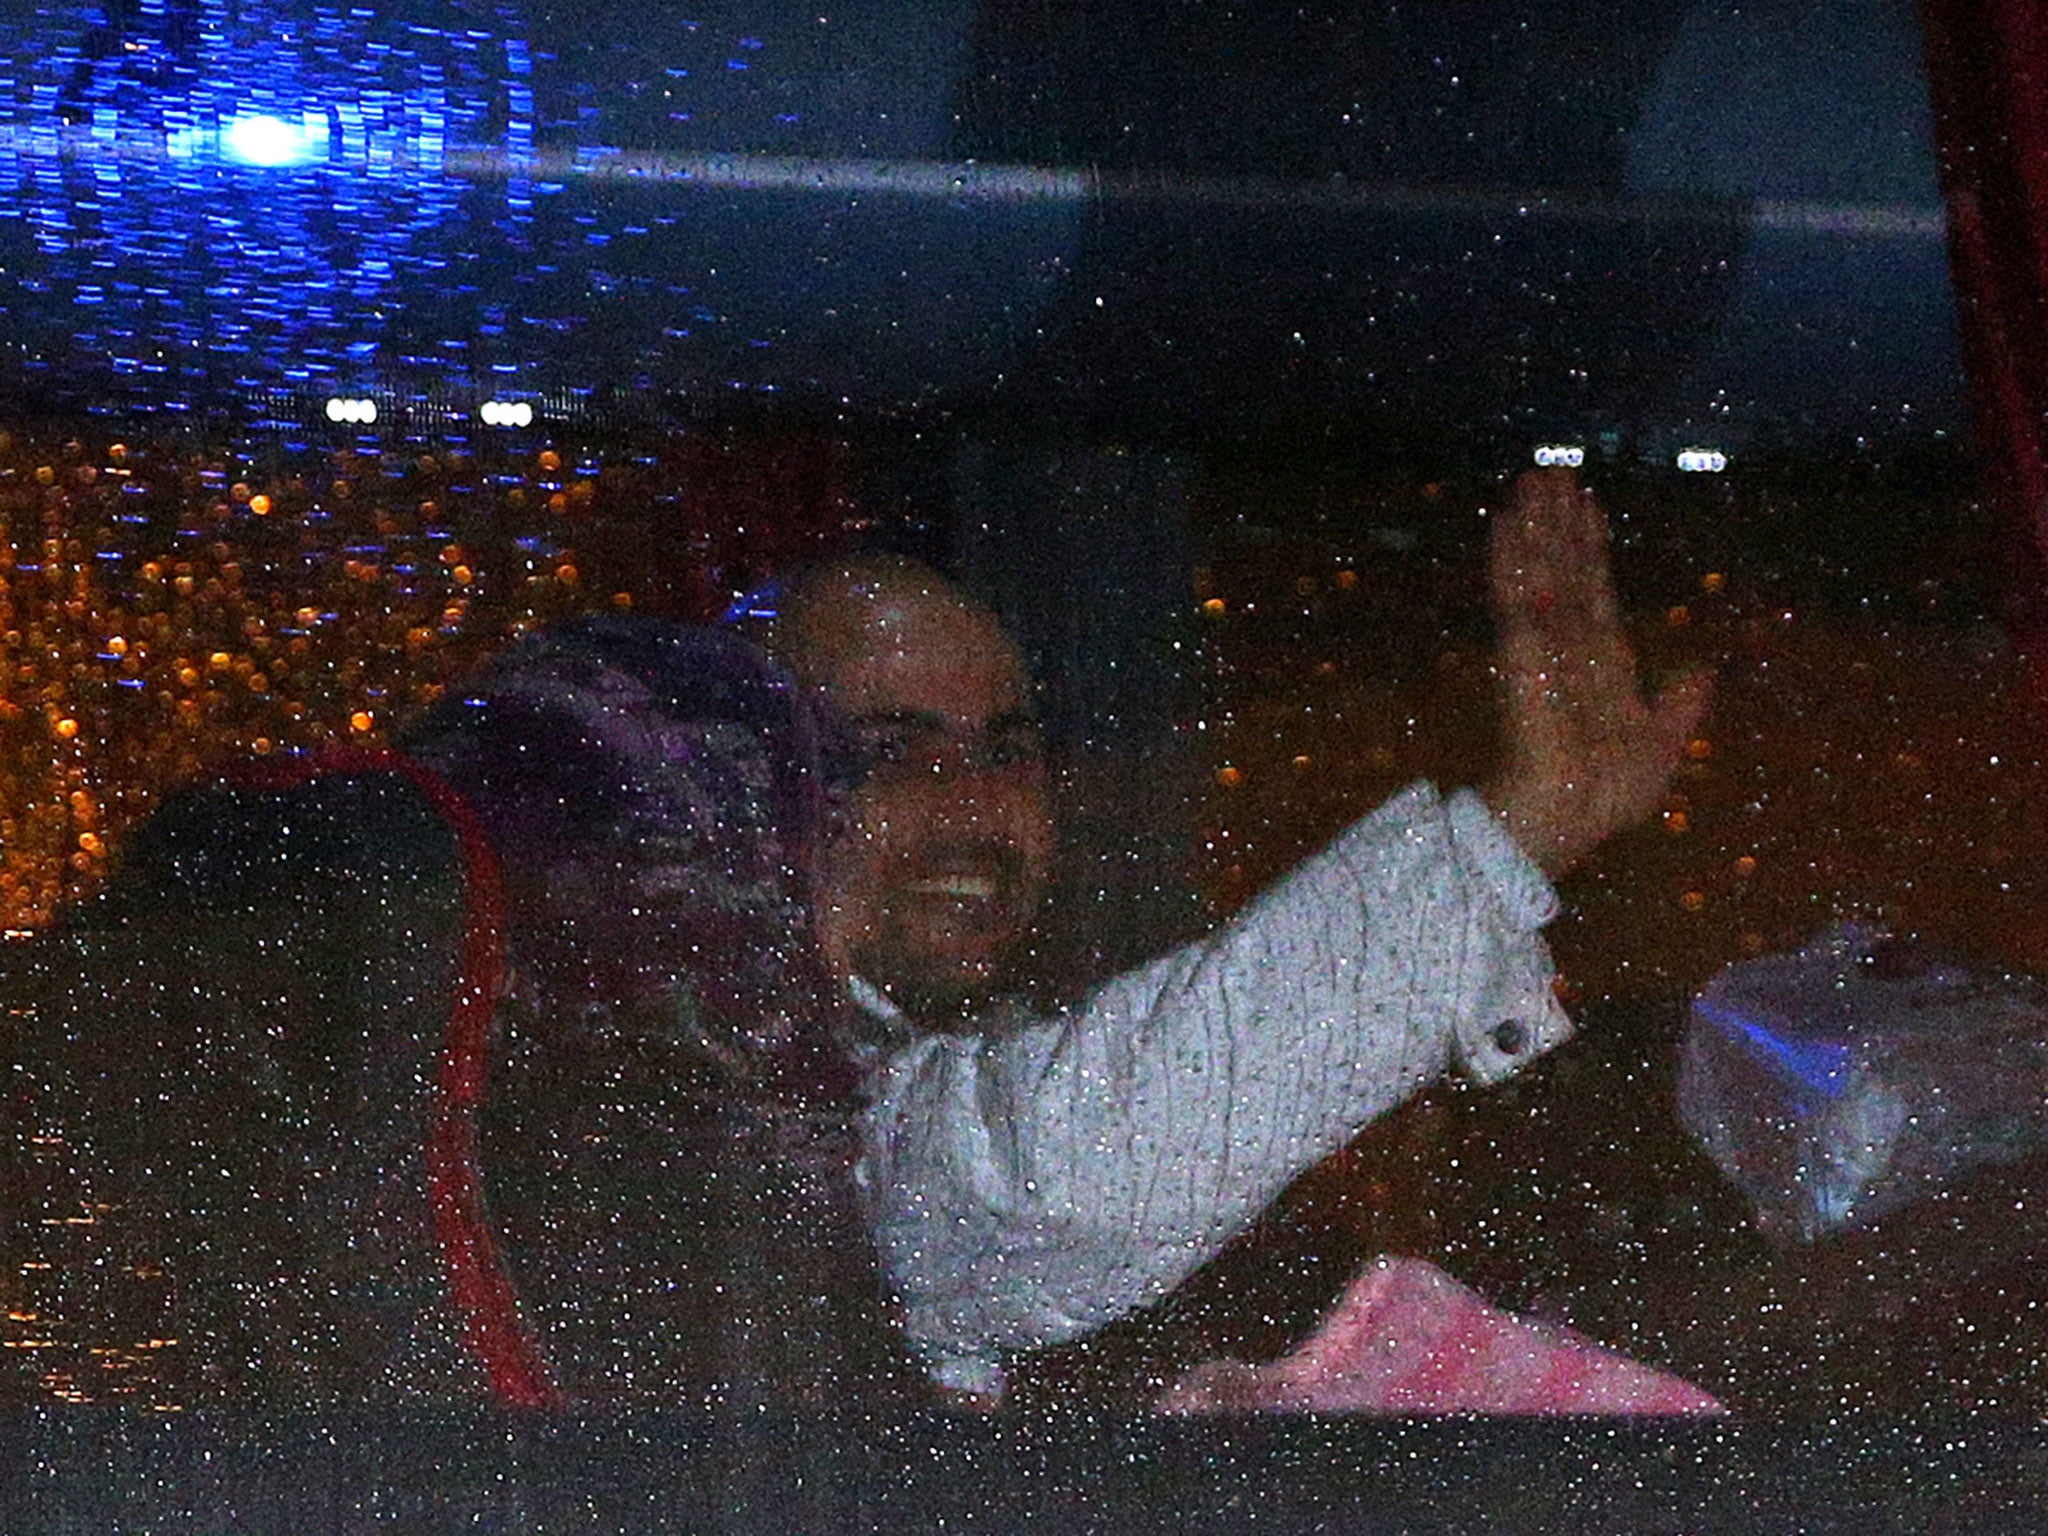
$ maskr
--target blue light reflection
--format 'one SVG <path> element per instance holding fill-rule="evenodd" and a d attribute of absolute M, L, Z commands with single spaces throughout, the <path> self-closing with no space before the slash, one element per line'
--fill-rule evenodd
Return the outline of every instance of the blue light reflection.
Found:
<path fill-rule="evenodd" d="M 895 398 L 965 374 L 989 375 L 1036 319 L 1080 223 L 1072 193 L 1034 204 L 1002 190 L 979 202 L 904 178 L 946 151 L 951 91 L 970 44 L 974 8 L 960 0 L 915 0 L 848 22 L 784 0 L 702 6 L 687 21 L 605 0 L 565 13 L 510 0 L 145 0 L 119 5 L 0 0 L 0 321 L 10 374 L 30 383 L 183 411 L 240 391 L 287 390 L 318 413 L 331 396 L 405 403 L 452 395 L 466 418 L 516 377 L 521 393 L 585 394 L 647 379 L 657 391 L 787 387 Z"/>
<path fill-rule="evenodd" d="M 230 118 L 221 135 L 221 151 L 226 158 L 246 165 L 273 168 L 308 164 L 325 157 L 327 146 L 325 124 L 308 111 L 303 123 L 296 124 L 267 113 Z"/>

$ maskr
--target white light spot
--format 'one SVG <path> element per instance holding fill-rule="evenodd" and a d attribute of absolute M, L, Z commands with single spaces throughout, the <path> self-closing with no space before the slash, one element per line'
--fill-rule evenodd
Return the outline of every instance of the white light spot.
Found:
<path fill-rule="evenodd" d="M 223 152 L 228 158 L 250 166 L 274 168 L 305 164 L 318 157 L 324 148 L 305 127 L 268 114 L 255 114 L 233 118 L 223 128 L 221 143 Z"/>
<path fill-rule="evenodd" d="M 325 414 L 329 422 L 367 425 L 376 422 L 377 411 L 374 401 L 366 398 L 330 397 L 325 404 Z"/>

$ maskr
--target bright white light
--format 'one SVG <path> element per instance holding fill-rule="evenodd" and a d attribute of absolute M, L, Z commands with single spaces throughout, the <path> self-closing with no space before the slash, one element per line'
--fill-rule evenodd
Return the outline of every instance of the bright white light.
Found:
<path fill-rule="evenodd" d="M 376 420 L 377 412 L 374 401 L 364 398 L 330 397 L 325 404 L 325 413 L 328 420 L 335 423 L 371 424 Z"/>
<path fill-rule="evenodd" d="M 513 427 L 526 427 L 532 424 L 534 413 L 531 403 L 526 401 L 493 401 L 485 401 L 479 409 L 480 419 L 487 425 Z"/>
<path fill-rule="evenodd" d="M 1536 447 L 1534 451 L 1534 462 L 1541 467 L 1582 467 L 1586 451 L 1579 445 L 1555 445 L 1547 444 Z"/>
<path fill-rule="evenodd" d="M 1681 450 L 1677 455 L 1676 466 L 1681 472 L 1706 473 L 1723 473 L 1728 465 L 1728 459 L 1722 451 L 1695 447 Z"/>
<path fill-rule="evenodd" d="M 227 157 L 251 166 L 275 168 L 308 163 L 317 158 L 324 148 L 305 127 L 268 114 L 256 114 L 233 118 L 224 126 L 221 138 L 222 150 Z"/>

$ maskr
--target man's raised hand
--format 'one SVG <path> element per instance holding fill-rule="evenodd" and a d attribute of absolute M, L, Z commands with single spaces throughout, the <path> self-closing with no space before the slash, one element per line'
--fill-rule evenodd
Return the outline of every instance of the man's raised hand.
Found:
<path fill-rule="evenodd" d="M 1711 697 L 1711 677 L 1692 673 L 1647 700 L 1639 682 L 1635 654 L 1619 621 L 1610 567 L 1605 512 L 1570 470 L 1536 470 L 1518 477 L 1511 506 L 1497 515 L 1492 532 L 1489 571 L 1504 702 L 1502 768 L 1485 797 L 1526 852 L 1553 878 L 1572 868 L 1596 843 L 1654 811 Z"/>

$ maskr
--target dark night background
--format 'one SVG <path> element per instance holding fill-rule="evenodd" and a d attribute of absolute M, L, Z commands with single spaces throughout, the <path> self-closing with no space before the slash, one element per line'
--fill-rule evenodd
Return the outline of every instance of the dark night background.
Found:
<path fill-rule="evenodd" d="M 1686 434 L 1821 453 L 1848 439 L 1957 430 L 1959 381 L 1926 103 L 1910 6 L 1887 0 L 1832 7 L 1708 4 L 1283 8 L 1155 1 L 1096 8 L 925 0 L 827 20 L 796 4 L 718 5 L 682 11 L 414 4 L 366 15 L 310 3 L 24 6 L 0 15 L 14 89 L 0 96 L 0 308 L 21 351 L 10 371 L 24 395 L 198 401 L 271 388 L 380 390 L 397 399 L 521 390 L 575 411 L 690 421 L 775 410 L 826 417 L 909 414 L 1155 444 L 1518 454 L 1531 436 L 1612 431 L 1663 450 Z M 253 168 L 220 151 L 222 125 L 257 112 L 318 128 L 304 165 Z M 777 155 L 791 175 L 631 182 L 600 173 L 626 156 Z M 903 167 L 1035 168 L 1037 193 L 903 191 Z M 852 160 L 872 168 L 864 186 L 805 187 L 803 166 Z"/>

